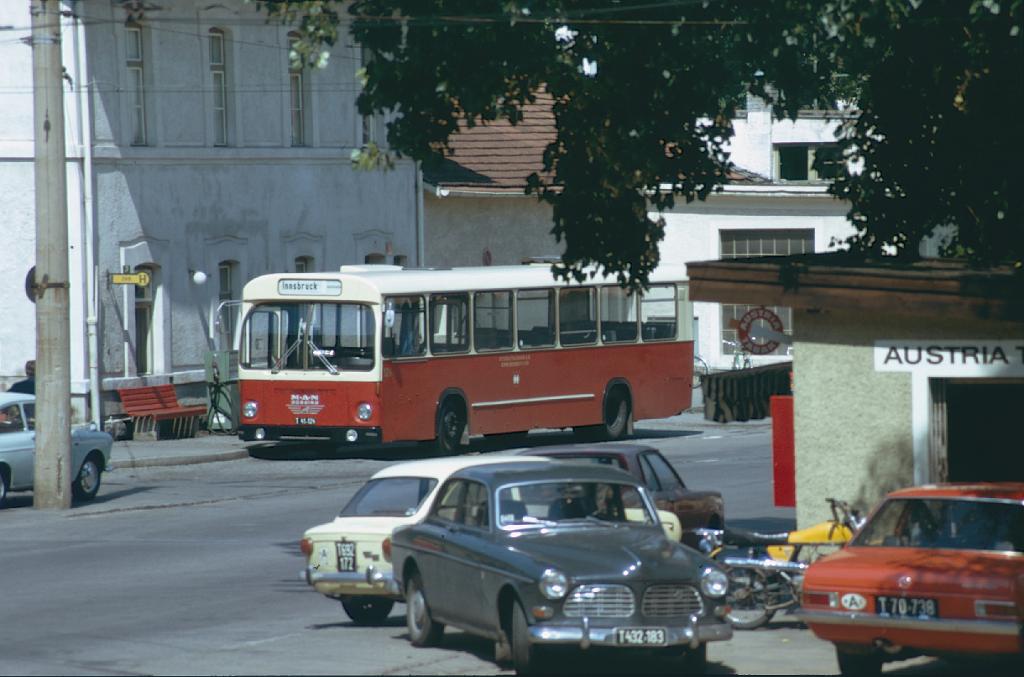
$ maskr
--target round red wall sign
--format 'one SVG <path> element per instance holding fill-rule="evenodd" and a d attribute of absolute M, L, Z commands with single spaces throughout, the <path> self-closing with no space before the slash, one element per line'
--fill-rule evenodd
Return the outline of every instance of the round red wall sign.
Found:
<path fill-rule="evenodd" d="M 755 322 L 762 321 L 768 325 L 773 332 L 781 334 L 784 329 L 781 319 L 771 309 L 761 306 L 750 310 L 742 316 L 738 322 L 737 329 L 740 342 L 746 351 L 755 355 L 763 355 L 773 353 L 781 344 L 775 340 L 752 336 L 750 331 Z"/>

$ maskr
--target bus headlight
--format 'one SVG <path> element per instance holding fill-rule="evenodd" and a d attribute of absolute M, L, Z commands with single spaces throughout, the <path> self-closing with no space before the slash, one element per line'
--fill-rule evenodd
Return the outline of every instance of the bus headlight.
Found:
<path fill-rule="evenodd" d="M 371 404 L 366 402 L 361 402 L 357 408 L 357 416 L 359 420 L 366 421 L 370 419 L 373 413 L 373 409 Z"/>
<path fill-rule="evenodd" d="M 250 401 L 245 402 L 243 406 L 243 415 L 247 418 L 254 418 L 258 411 L 258 405 L 256 401 Z"/>
<path fill-rule="evenodd" d="M 563 598 L 568 593 L 568 582 L 566 576 L 562 573 L 554 569 L 546 569 L 541 576 L 538 585 L 541 592 L 546 598 L 554 600 Z"/>
<path fill-rule="evenodd" d="M 706 596 L 716 598 L 724 596 L 728 590 L 729 584 L 728 576 L 720 570 L 712 567 L 708 567 L 702 572 L 701 581 L 701 589 Z"/>

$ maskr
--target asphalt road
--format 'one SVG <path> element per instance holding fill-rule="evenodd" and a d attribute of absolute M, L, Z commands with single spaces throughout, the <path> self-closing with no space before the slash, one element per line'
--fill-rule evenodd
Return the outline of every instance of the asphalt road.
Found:
<path fill-rule="evenodd" d="M 440 649 L 414 649 L 406 640 L 402 605 L 398 605 L 383 628 L 353 627 L 338 603 L 314 593 L 297 577 L 304 563 L 296 544 L 305 528 L 332 518 L 352 493 L 378 468 L 422 453 L 411 445 L 340 455 L 326 448 L 304 445 L 253 446 L 251 459 L 196 465 L 126 469 L 107 474 L 97 500 L 64 512 L 32 510 L 29 496 L 15 496 L 0 516 L 0 573 L 3 577 L 0 641 L 0 674 L 500 674 L 489 642 L 449 629 Z M 770 428 L 767 424 L 697 425 L 692 419 L 640 423 L 635 437 L 657 444 L 693 488 L 718 488 L 725 495 L 728 522 L 756 528 L 787 528 L 793 525 L 793 511 L 771 506 Z M 826 674 L 838 671 L 830 645 L 817 640 L 794 619 L 784 616 L 763 630 L 738 633 L 733 640 L 709 646 L 710 671 L 716 674 Z M 560 669 L 575 674 L 670 672 L 674 666 L 637 654 L 571 653 Z M 903 674 L 936 674 L 949 667 L 939 661 L 919 660 L 887 667 Z M 568 442 L 567 433 L 531 434 L 529 445 Z M 492 453 L 496 449 L 479 443 L 473 453 Z"/>

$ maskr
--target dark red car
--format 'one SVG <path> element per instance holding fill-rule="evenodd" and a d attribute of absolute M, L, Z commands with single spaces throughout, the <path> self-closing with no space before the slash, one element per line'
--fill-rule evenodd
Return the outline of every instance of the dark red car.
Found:
<path fill-rule="evenodd" d="M 688 489 L 681 477 L 657 449 L 648 445 L 629 443 L 606 443 L 601 445 L 589 444 L 575 444 L 533 448 L 517 452 L 522 455 L 531 455 L 570 460 L 586 460 L 623 469 L 640 480 L 654 499 L 658 509 L 674 513 L 679 519 L 683 534 L 682 540 L 686 545 L 697 546 L 698 539 L 690 531 L 697 528 L 723 528 L 725 524 L 724 502 L 719 491 L 696 491 Z"/>
<path fill-rule="evenodd" d="M 1008 656 L 1020 661 L 1024 647 L 1024 483 L 923 485 L 890 493 L 850 543 L 840 551 L 813 563 L 804 575 L 801 618 L 819 638 L 835 643 L 841 674 L 878 674 L 884 661 L 899 660 L 921 654 L 958 657 Z"/>

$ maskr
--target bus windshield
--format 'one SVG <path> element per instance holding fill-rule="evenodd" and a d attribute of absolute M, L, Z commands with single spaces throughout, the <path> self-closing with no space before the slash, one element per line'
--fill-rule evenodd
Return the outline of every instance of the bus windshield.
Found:
<path fill-rule="evenodd" d="M 375 362 L 375 323 L 373 311 L 368 305 L 356 303 L 328 302 L 279 302 L 255 305 L 245 319 L 243 329 L 241 365 L 252 369 L 324 371 L 334 374 L 340 371 L 368 371 L 373 369 Z"/>

